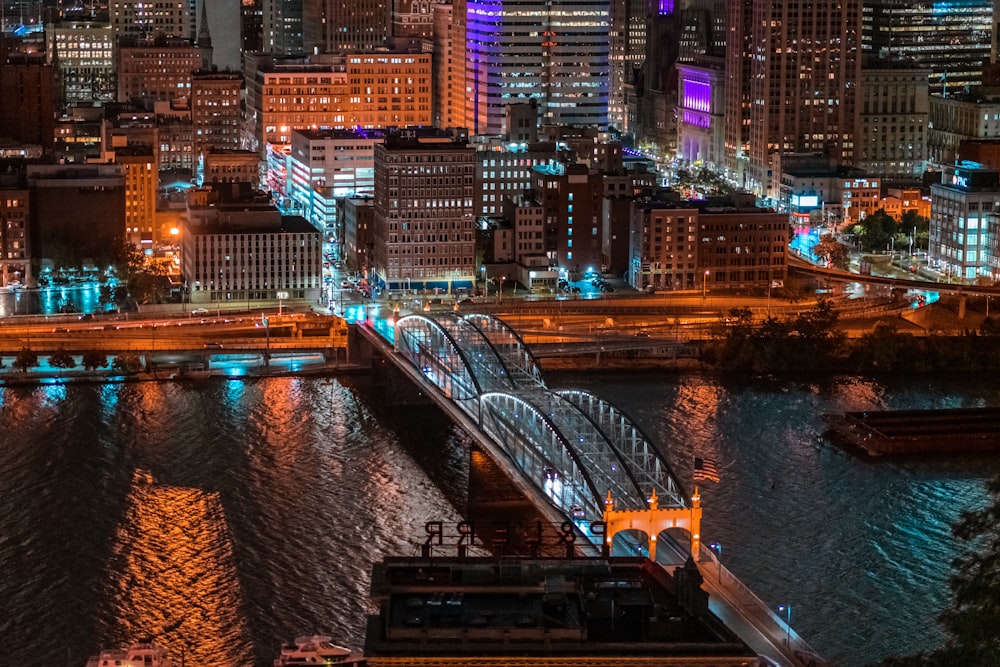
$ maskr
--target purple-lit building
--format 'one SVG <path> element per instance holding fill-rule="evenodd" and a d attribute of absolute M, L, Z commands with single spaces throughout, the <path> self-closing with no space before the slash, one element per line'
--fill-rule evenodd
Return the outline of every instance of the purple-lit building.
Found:
<path fill-rule="evenodd" d="M 725 116 L 724 71 L 724 59 L 702 55 L 693 64 L 679 64 L 678 156 L 682 161 L 699 162 L 718 168 L 720 172 L 724 165 Z"/>

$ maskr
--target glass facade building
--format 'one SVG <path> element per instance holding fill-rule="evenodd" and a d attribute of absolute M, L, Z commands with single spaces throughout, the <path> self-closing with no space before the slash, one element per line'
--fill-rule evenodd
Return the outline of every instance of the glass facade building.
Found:
<path fill-rule="evenodd" d="M 864 5 L 862 35 L 863 50 L 885 60 L 907 60 L 916 65 L 930 70 L 930 92 L 935 93 L 962 91 L 966 86 L 978 86 L 982 80 L 983 63 L 989 61 L 991 47 L 993 0 L 868 0 Z"/>

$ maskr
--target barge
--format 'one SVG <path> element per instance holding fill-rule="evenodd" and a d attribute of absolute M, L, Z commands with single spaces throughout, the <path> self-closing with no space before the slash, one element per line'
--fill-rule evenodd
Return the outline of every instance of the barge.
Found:
<path fill-rule="evenodd" d="M 966 453 L 986 453 L 1000 451 L 1000 408 L 961 408 L 957 409 L 897 410 L 845 412 L 842 417 L 831 419 L 830 423 L 835 436 L 871 456 L 892 455 L 925 455 Z"/>

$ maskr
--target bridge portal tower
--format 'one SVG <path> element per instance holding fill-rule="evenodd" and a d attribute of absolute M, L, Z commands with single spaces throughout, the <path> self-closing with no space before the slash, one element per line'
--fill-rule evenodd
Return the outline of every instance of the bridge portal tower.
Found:
<path fill-rule="evenodd" d="M 691 534 L 691 544 L 690 553 L 696 560 L 700 549 L 700 523 L 702 515 L 699 489 L 695 487 L 690 507 L 680 507 L 660 508 L 658 497 L 654 488 L 649 499 L 648 508 L 636 510 L 631 509 L 615 510 L 610 490 L 605 501 L 603 520 L 606 525 L 606 546 L 610 549 L 614 535 L 625 530 L 641 530 L 647 534 L 649 542 L 649 559 L 656 562 L 657 535 L 670 528 L 684 528 Z"/>

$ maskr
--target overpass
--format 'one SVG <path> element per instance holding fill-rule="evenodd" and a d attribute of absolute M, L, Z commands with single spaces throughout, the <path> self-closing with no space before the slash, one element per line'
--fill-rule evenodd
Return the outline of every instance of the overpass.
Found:
<path fill-rule="evenodd" d="M 782 619 L 736 578 L 700 540 L 701 505 L 697 488 L 689 494 L 660 450 L 640 428 L 611 403 L 583 390 L 553 390 L 547 387 L 535 357 L 517 333 L 500 319 L 487 314 L 447 312 L 364 318 L 357 323 L 356 332 L 418 386 L 499 464 L 546 520 L 571 524 L 595 542 L 583 549 L 594 554 L 617 536 L 629 534 L 655 560 L 666 567 L 683 564 L 691 555 L 701 568 L 713 611 L 755 651 L 772 659 L 776 664 L 794 666 L 825 664 L 790 626 L 790 618 Z M 590 522 L 604 522 L 608 534 L 586 535 Z"/>

